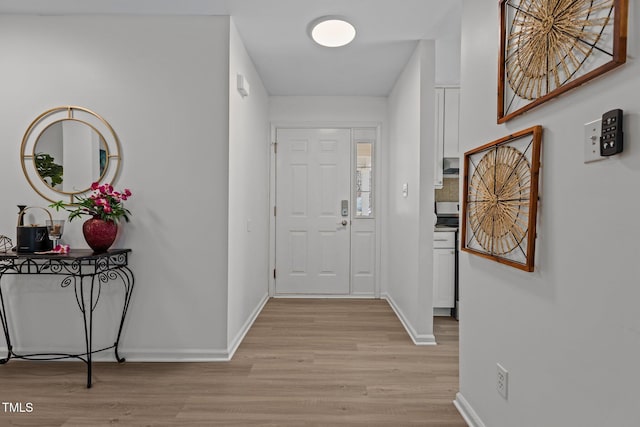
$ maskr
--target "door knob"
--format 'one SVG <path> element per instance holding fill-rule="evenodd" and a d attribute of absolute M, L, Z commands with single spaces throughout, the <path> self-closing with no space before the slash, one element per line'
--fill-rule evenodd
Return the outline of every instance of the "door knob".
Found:
<path fill-rule="evenodd" d="M 347 226 L 348 222 L 346 219 L 343 219 L 341 223 L 342 226 Z"/>

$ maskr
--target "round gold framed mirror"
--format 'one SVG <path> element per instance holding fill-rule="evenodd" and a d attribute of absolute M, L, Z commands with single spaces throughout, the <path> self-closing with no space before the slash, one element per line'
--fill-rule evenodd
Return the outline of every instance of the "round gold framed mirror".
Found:
<path fill-rule="evenodd" d="M 27 130 L 22 141 L 20 153 L 23 172 L 32 188 L 45 199 L 54 202 L 66 195 L 72 204 L 75 196 L 89 191 L 93 182 L 105 183 L 113 183 L 119 173 L 121 160 L 121 152 L 119 140 L 112 127 L 100 116 L 94 112 L 85 108 L 76 106 L 62 106 L 45 111 L 33 121 Z"/>

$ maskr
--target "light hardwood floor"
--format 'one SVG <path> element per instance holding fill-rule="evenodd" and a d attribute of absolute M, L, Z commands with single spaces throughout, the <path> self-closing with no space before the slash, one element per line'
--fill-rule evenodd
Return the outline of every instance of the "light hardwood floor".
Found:
<path fill-rule="evenodd" d="M 226 363 L 95 363 L 94 368 L 94 387 L 84 389 L 85 367 L 84 363 L 55 363 L 11 361 L 0 368 L 0 402 L 32 402 L 33 413 L 6 414 L 0 404 L 0 426 L 213 426 L 435 426 L 440 427 L 467 426 L 452 403 L 458 388 L 458 324 L 452 318 L 436 318 L 434 328 L 438 346 L 417 347 L 413 344 L 387 302 L 382 300 L 290 299 L 272 299 L 267 304 L 232 360 Z"/>

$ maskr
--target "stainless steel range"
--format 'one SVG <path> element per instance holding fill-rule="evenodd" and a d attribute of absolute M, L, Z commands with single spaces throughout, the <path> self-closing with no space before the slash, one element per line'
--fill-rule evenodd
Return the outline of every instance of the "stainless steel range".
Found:
<path fill-rule="evenodd" d="M 459 202 L 436 202 L 435 204 L 436 222 L 435 226 L 439 228 L 444 227 L 459 228 Z"/>

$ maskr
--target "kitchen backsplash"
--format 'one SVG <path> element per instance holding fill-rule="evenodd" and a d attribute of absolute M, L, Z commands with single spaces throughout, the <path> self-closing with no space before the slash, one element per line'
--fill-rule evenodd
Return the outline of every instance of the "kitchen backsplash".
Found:
<path fill-rule="evenodd" d="M 435 202 L 459 202 L 459 178 L 443 178 L 443 189 L 435 189 Z"/>

